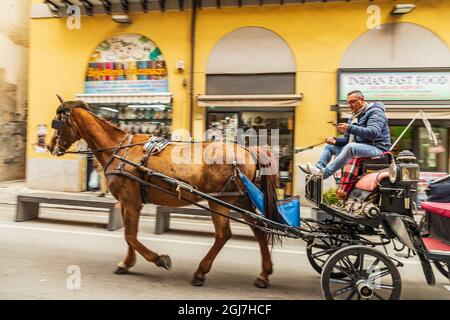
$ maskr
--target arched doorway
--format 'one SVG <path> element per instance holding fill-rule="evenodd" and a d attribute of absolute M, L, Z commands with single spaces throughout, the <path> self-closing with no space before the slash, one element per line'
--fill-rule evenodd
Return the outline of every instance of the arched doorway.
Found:
<path fill-rule="evenodd" d="M 223 37 L 215 46 L 209 56 L 206 68 L 206 95 L 198 97 L 199 106 L 206 107 L 206 117 L 207 139 L 214 139 L 219 136 L 232 141 L 239 141 L 238 132 L 253 129 L 261 140 L 263 131 L 270 135 L 271 130 L 279 130 L 279 144 L 276 148 L 280 158 L 280 179 L 282 187 L 279 191 L 287 195 L 292 195 L 293 158 L 295 109 L 301 100 L 301 95 L 295 94 L 296 66 L 294 55 L 285 41 L 278 35 L 272 31 L 261 27 L 245 27 L 233 31 Z"/>
<path fill-rule="evenodd" d="M 92 111 L 98 115 L 117 125 L 124 130 L 134 133 L 142 133 L 169 137 L 171 133 L 172 121 L 172 95 L 168 91 L 168 83 L 166 63 L 163 54 L 157 45 L 144 35 L 136 34 L 123 34 L 112 37 L 101 42 L 91 54 L 87 68 L 84 89 L 84 93 L 76 96 L 89 103 Z M 92 171 L 92 159 L 88 159 L 87 172 L 87 182 Z M 86 183 L 86 189 L 96 189 Z"/>

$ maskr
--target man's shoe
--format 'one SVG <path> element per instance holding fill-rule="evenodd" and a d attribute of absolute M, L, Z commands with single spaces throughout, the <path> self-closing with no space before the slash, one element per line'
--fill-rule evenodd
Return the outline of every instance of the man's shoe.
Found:
<path fill-rule="evenodd" d="M 321 169 L 315 165 L 309 162 L 306 165 L 307 170 L 314 176 L 321 176 L 323 174 L 322 169 Z"/>
<path fill-rule="evenodd" d="M 307 165 L 299 165 L 299 167 L 303 172 L 307 174 L 311 174 L 312 173 L 308 170 Z"/>

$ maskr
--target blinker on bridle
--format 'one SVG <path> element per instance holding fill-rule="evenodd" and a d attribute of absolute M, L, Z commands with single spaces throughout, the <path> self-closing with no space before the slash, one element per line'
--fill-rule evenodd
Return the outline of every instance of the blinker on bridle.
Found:
<path fill-rule="evenodd" d="M 58 109 L 57 113 L 61 116 L 61 120 L 54 119 L 52 122 L 51 127 L 56 130 L 56 137 L 58 140 L 58 146 L 57 151 L 56 149 L 58 155 L 62 155 L 66 153 L 67 143 L 62 137 L 63 132 L 72 110 L 69 108 L 63 108 L 64 104 L 64 99 L 60 97 L 62 96 L 57 95 L 57 96 L 61 103 L 61 105 Z"/>

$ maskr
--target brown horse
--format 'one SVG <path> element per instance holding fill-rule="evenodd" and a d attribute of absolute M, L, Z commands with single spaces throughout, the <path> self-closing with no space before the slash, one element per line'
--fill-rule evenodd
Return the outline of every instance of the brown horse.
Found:
<path fill-rule="evenodd" d="M 250 151 L 235 144 L 228 144 L 220 142 L 182 143 L 171 143 L 161 152 L 149 157 L 147 167 L 187 183 L 206 193 L 216 193 L 231 185 L 226 191 L 237 191 L 238 187 L 228 182 L 233 173 L 233 160 L 237 161 L 240 171 L 251 179 L 255 178 L 257 167 L 260 163 L 268 163 L 275 160 L 263 148 L 258 148 L 258 163 L 256 164 Z M 110 162 L 108 170 L 117 169 L 121 164 L 120 160 L 113 157 L 114 149 L 99 150 L 125 144 L 140 144 L 126 149 L 120 149 L 118 156 L 126 154 L 126 158 L 134 162 L 139 162 L 144 155 L 142 144 L 149 140 L 149 135 L 135 134 L 130 141 L 125 141 L 129 136 L 126 132 L 91 113 L 87 104 L 81 101 L 70 101 L 64 102 L 60 99 L 62 103 L 57 110 L 55 121 L 59 126 L 47 148 L 55 155 L 62 156 L 74 142 L 83 138 L 104 168 Z M 143 203 L 139 182 L 124 176 L 108 176 L 107 179 L 110 192 L 121 204 L 125 233 L 125 238 L 128 245 L 128 252 L 124 260 L 119 263 L 115 273 L 123 274 L 136 264 L 136 251 L 148 261 L 154 263 L 159 267 L 170 269 L 171 263 L 169 256 L 159 254 L 149 249 L 140 242 L 137 237 L 139 218 Z M 215 242 L 198 266 L 191 283 L 196 286 L 203 285 L 206 275 L 210 270 L 214 260 L 231 235 L 229 218 L 212 213 L 212 219 L 215 229 Z M 262 271 L 254 282 L 255 286 L 263 288 L 268 286 L 269 276 L 272 272 L 272 263 L 266 234 L 255 227 L 251 227 L 260 247 L 262 259 Z M 273 205 L 276 199 L 274 187 L 278 180 L 276 174 L 261 176 L 266 202 L 266 216 L 276 221 L 281 221 L 276 209 Z M 176 207 L 185 205 L 189 203 L 149 186 L 146 192 L 147 198 L 152 204 Z M 182 151 L 200 150 L 202 154 L 198 163 L 188 164 L 178 164 L 171 161 L 175 147 Z M 235 197 L 227 196 L 218 198 L 254 212 L 253 208 L 247 197 Z M 210 208 L 227 215 L 230 210 L 212 202 L 207 202 Z M 168 190 L 175 190 L 173 186 L 152 177 L 152 183 Z M 142 173 L 130 165 L 125 165 L 124 169 L 136 177 L 142 177 Z M 182 190 L 182 196 L 192 201 L 197 202 L 202 199 Z M 224 150 L 231 145 L 234 156 Z M 244 216 L 246 222 L 253 222 L 250 217 Z M 222 163 L 216 160 L 223 156 Z"/>

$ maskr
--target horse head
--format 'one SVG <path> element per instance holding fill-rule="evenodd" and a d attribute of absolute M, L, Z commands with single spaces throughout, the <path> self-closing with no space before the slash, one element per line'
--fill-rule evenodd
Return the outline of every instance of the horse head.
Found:
<path fill-rule="evenodd" d="M 48 149 L 53 155 L 60 156 L 64 155 L 73 143 L 81 139 L 81 138 L 76 127 L 71 120 L 71 114 L 74 109 L 79 108 L 89 110 L 89 105 L 82 101 L 64 101 L 58 94 L 57 96 L 61 103 L 56 111 L 56 115 L 52 123 L 52 128 L 55 130 L 50 142 L 47 147 Z"/>

